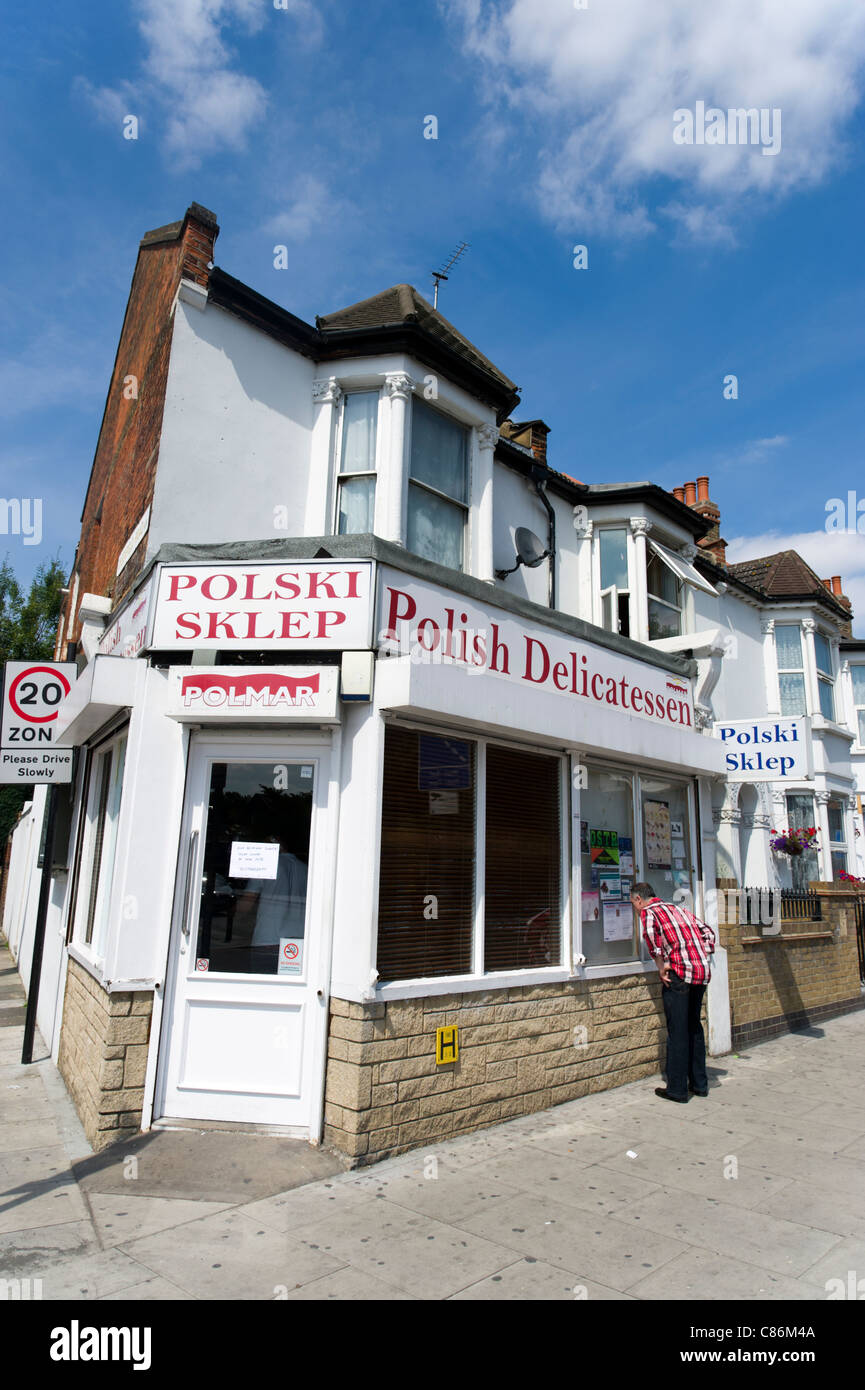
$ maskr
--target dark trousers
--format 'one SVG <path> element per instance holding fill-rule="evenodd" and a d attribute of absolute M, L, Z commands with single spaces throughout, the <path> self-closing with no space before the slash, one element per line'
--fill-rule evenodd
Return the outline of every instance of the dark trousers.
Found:
<path fill-rule="evenodd" d="M 662 996 L 667 1026 L 666 1078 L 668 1092 L 674 1097 L 688 1099 L 688 1082 L 697 1091 L 705 1091 L 708 1087 L 705 1056 L 705 1041 L 700 1018 L 705 985 L 689 984 L 671 972 L 670 984 L 662 986 Z"/>

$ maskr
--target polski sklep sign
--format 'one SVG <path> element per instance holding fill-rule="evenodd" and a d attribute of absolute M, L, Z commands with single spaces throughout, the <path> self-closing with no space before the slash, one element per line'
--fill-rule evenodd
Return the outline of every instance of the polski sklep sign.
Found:
<path fill-rule="evenodd" d="M 371 562 L 313 561 L 307 562 L 232 563 L 224 565 L 174 565 L 162 567 L 159 577 L 150 646 L 155 649 L 335 649 L 367 649 L 371 644 L 373 578 Z"/>
<path fill-rule="evenodd" d="M 715 722 L 714 733 L 721 741 L 725 751 L 725 769 L 731 779 L 737 781 L 793 781 L 811 778 L 813 773 L 810 722 L 805 717 Z"/>

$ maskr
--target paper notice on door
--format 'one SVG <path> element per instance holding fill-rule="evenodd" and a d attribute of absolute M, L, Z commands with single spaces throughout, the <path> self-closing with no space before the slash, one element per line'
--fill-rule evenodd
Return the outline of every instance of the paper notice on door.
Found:
<path fill-rule="evenodd" d="M 303 963 L 303 938 L 281 938 L 279 944 L 278 975 L 298 975 L 302 973 Z"/>
<path fill-rule="evenodd" d="M 250 842 L 234 841 L 231 845 L 230 860 L 228 874 L 228 878 L 261 879 L 277 879 L 280 846 L 278 842 Z"/>

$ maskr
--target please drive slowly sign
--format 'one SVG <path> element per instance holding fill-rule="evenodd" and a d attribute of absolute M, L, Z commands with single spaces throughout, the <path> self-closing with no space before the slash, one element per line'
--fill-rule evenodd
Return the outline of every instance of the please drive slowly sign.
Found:
<path fill-rule="evenodd" d="M 813 773 L 811 750 L 810 722 L 806 717 L 788 718 L 774 718 L 716 722 L 713 733 L 722 741 L 725 752 L 725 768 L 732 781 L 793 781 L 811 778 Z"/>

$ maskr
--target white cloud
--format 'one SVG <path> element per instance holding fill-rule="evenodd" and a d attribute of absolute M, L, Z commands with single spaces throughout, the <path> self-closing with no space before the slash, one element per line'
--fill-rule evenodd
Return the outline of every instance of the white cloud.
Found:
<path fill-rule="evenodd" d="M 724 0 L 723 4 L 668 0 L 659 5 L 636 0 L 590 0 L 587 9 L 577 9 L 567 0 L 440 0 L 445 13 L 459 25 L 465 50 L 479 61 L 485 79 L 492 75 L 504 119 L 514 106 L 532 114 L 531 128 L 542 130 L 537 184 L 542 208 L 556 226 L 569 232 L 602 229 L 624 236 L 643 235 L 656 227 L 658 214 L 672 219 L 688 235 L 709 243 L 731 242 L 737 219 L 750 211 L 757 196 L 782 197 L 820 182 L 843 156 L 842 128 L 860 99 L 858 83 L 865 54 L 865 7 L 838 0 Z M 781 151 L 767 158 L 757 145 L 679 145 L 673 141 L 674 111 L 694 108 L 698 100 L 726 111 L 732 108 L 781 109 Z"/>
<path fill-rule="evenodd" d="M 774 554 L 784 550 L 796 550 L 821 579 L 841 575 L 842 590 L 851 601 L 854 613 L 854 634 L 865 637 L 865 536 L 843 531 L 816 531 L 788 534 L 771 530 L 755 536 L 738 536 L 728 542 L 726 557 L 729 564 Z"/>
<path fill-rule="evenodd" d="M 752 465 L 766 462 L 773 451 L 783 449 L 790 441 L 789 436 L 779 435 L 747 441 L 740 446 L 731 454 L 725 454 L 719 463 L 727 466 L 736 465 Z"/>
<path fill-rule="evenodd" d="M 252 33 L 261 29 L 267 11 L 258 0 L 140 0 L 138 26 L 145 46 L 140 77 L 132 81 L 122 80 L 114 87 L 94 89 L 85 81 L 80 84 L 102 118 L 119 123 L 125 113 L 144 117 L 155 108 L 165 117 L 165 149 L 180 168 L 197 165 L 203 156 L 221 148 L 243 149 L 251 128 L 264 116 L 268 97 L 258 80 L 237 70 L 223 33 L 235 24 Z M 306 0 L 291 0 L 293 13 L 306 13 Z M 281 16 L 271 8 L 276 23 Z"/>
<path fill-rule="evenodd" d="M 324 221 L 338 216 L 345 217 L 349 211 L 348 204 L 335 200 L 324 181 L 314 175 L 305 175 L 298 178 L 284 207 L 268 219 L 262 226 L 263 233 L 285 243 L 305 240 L 313 231 L 320 232 Z"/>

